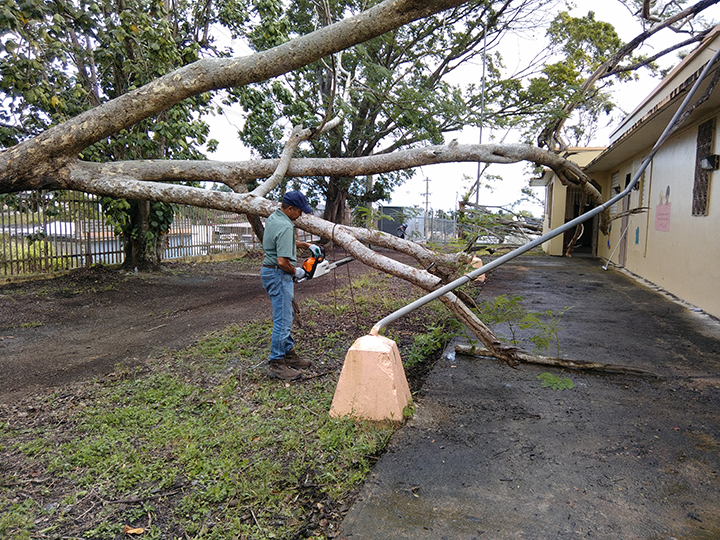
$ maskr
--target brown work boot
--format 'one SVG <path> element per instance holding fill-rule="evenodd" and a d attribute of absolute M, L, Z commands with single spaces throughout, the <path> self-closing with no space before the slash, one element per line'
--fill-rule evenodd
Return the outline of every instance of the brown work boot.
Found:
<path fill-rule="evenodd" d="M 312 365 L 312 361 L 300 357 L 296 352 L 294 348 L 285 354 L 284 358 L 285 364 L 294 368 L 308 368 Z"/>
<path fill-rule="evenodd" d="M 268 365 L 267 372 L 268 376 L 272 378 L 277 378 L 283 380 L 295 380 L 303 376 L 300 372 L 290 367 L 282 359 L 277 361 L 270 361 Z"/>

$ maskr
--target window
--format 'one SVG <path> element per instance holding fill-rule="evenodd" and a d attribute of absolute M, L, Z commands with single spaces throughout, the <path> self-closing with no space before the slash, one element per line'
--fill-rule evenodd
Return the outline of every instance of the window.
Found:
<path fill-rule="evenodd" d="M 713 119 L 700 125 L 698 129 L 695 170 L 692 205 L 692 216 L 706 216 L 708 209 L 708 200 L 710 171 L 702 168 L 701 163 L 702 159 L 712 154 L 713 142 L 713 137 L 715 129 L 715 120 Z"/>

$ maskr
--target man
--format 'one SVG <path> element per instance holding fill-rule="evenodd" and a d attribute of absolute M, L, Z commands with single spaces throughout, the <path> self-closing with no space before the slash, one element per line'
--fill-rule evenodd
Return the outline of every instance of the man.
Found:
<path fill-rule="evenodd" d="M 291 331 L 294 315 L 292 303 L 294 296 L 294 281 L 305 276 L 305 271 L 301 268 L 296 268 L 297 258 L 297 248 L 305 249 L 309 248 L 315 254 L 320 251 L 319 247 L 296 239 L 294 221 L 304 213 L 313 213 L 304 195 L 298 191 L 290 191 L 283 196 L 281 208 L 277 210 L 266 220 L 263 241 L 264 258 L 261 270 L 261 281 L 272 302 L 273 325 L 268 373 L 270 377 L 293 381 L 302 375 L 298 368 L 308 368 L 311 362 L 298 356 L 294 348 L 294 341 L 291 335 Z"/>

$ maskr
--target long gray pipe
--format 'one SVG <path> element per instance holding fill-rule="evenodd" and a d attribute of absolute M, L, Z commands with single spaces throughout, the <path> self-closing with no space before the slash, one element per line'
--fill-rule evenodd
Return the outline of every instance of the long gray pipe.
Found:
<path fill-rule="evenodd" d="M 469 282 L 479 276 L 490 271 L 547 241 L 597 215 L 629 194 L 661 146 L 673 132 L 681 116 L 688 106 L 698 88 L 720 56 L 720 48 L 707 63 L 686 97 L 645 160 L 630 182 L 623 191 L 603 204 L 526 244 L 461 277 L 394 312 L 377 322 L 371 330 L 370 334 L 376 336 L 382 328 L 395 321 L 412 311 Z"/>

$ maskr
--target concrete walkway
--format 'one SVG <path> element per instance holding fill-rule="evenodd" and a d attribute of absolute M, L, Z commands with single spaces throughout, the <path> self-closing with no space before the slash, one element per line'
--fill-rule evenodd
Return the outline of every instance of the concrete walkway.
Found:
<path fill-rule="evenodd" d="M 504 294 L 522 296 L 527 311 L 566 310 L 560 325 L 561 357 L 627 365 L 654 372 L 658 377 L 572 371 L 525 364 L 516 370 L 494 360 L 455 355 L 449 347 L 416 398 L 417 416 L 395 435 L 344 522 L 338 537 L 349 540 L 414 539 L 568 539 L 572 538 L 631 539 L 720 539 L 720 326 L 717 321 L 642 284 L 618 270 L 603 271 L 600 261 L 581 258 L 524 257 L 498 269 L 481 291 L 479 302 Z M 568 391 L 542 388 L 538 375 L 547 372 L 570 379 L 576 386 Z M 496 332 L 508 334 L 507 330 L 497 326 Z"/>

